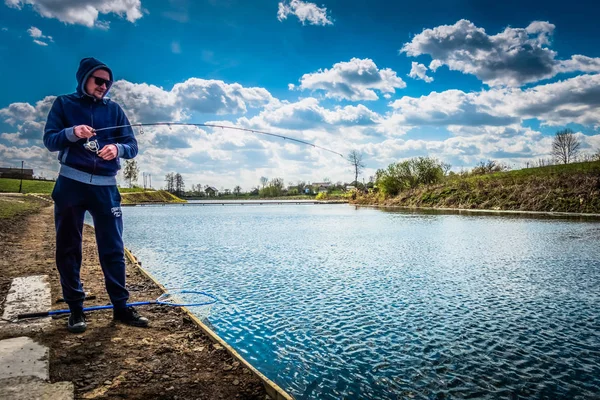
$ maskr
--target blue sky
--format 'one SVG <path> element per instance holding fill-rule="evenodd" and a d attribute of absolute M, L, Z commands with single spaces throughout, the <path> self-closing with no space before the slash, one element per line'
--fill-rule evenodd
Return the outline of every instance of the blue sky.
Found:
<path fill-rule="evenodd" d="M 73 91 L 78 60 L 93 55 L 112 67 L 116 81 L 110 96 L 122 105 L 132 122 L 170 121 L 231 124 L 292 136 L 346 153 L 354 149 L 364 152 L 367 168 L 362 177 L 368 180 L 376 169 L 409 157 L 430 155 L 450 163 L 456 170 L 492 158 L 517 168 L 550 156 L 551 134 L 567 126 L 578 133 L 584 152 L 593 153 L 600 149 L 600 46 L 600 28 L 594 19 L 600 12 L 600 6 L 589 2 L 538 2 L 436 1 L 432 2 L 330 1 L 316 3 L 301 1 L 82 0 L 78 2 L 56 2 L 48 0 L 5 0 L 0 6 L 0 72 L 5 79 L 0 96 L 0 158 L 2 166 L 19 165 L 23 159 L 38 173 L 53 177 L 59 164 L 42 146 L 41 137 L 48 108 L 55 96 Z M 286 182 L 331 180 L 350 181 L 353 177 L 347 161 L 325 152 L 259 136 L 219 130 L 155 128 L 140 134 L 140 169 L 158 178 L 171 171 L 183 173 L 187 186 L 198 183 L 227 188 L 240 184 L 245 191 L 258 184 L 261 176 L 284 178 Z"/>

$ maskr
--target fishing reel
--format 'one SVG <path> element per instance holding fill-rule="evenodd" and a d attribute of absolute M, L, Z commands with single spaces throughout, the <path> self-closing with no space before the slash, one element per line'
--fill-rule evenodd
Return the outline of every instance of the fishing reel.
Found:
<path fill-rule="evenodd" d="M 97 154 L 99 153 L 100 149 L 100 148 L 99 144 L 97 140 L 89 140 L 89 137 L 86 142 L 83 144 L 84 148 L 88 150 Z"/>

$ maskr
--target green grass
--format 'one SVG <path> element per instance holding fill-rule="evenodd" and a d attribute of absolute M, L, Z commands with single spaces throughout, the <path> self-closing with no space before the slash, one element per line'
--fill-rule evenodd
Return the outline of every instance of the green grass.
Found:
<path fill-rule="evenodd" d="M 22 193 L 28 193 L 51 194 L 54 187 L 55 181 L 26 180 L 23 180 Z M 18 193 L 20 181 L 19 179 L 0 178 L 0 193 Z M 123 187 L 119 188 L 119 193 L 131 193 L 144 192 L 143 188 L 136 187 L 132 188 L 124 188 Z"/>
<path fill-rule="evenodd" d="M 51 194 L 55 182 L 51 181 L 29 180 L 23 180 L 22 189 L 22 193 L 34 193 Z M 7 193 L 18 193 L 19 191 L 20 179 L 0 178 L 0 192 Z"/>
<path fill-rule="evenodd" d="M 20 215 L 25 215 L 37 211 L 40 207 L 40 203 L 34 199 L 23 196 L 24 197 L 14 197 L 2 196 L 0 199 L 0 219 L 5 219 L 14 217 Z"/>

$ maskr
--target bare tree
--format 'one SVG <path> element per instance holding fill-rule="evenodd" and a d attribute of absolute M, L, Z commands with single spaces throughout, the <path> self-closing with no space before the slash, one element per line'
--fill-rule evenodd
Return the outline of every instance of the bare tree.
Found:
<path fill-rule="evenodd" d="M 263 176 L 263 177 L 260 178 L 260 183 L 262 184 L 263 190 L 264 188 L 268 182 L 269 181 L 268 178 Z"/>
<path fill-rule="evenodd" d="M 166 190 L 171 193 L 174 193 L 175 191 L 175 174 L 173 173 L 169 173 L 165 175 Z"/>
<path fill-rule="evenodd" d="M 354 182 L 355 186 L 358 182 L 358 175 L 362 172 L 365 167 L 365 165 L 363 162 L 363 157 L 362 153 L 357 151 L 358 150 L 352 150 L 349 154 L 347 158 L 350 163 L 354 169 L 355 173 L 355 177 Z"/>
<path fill-rule="evenodd" d="M 235 196 L 239 196 L 241 192 L 241 187 L 238 185 L 234 187 L 233 192 Z"/>
<path fill-rule="evenodd" d="M 563 130 L 556 132 L 553 142 L 552 153 L 553 155 L 559 163 L 567 164 L 573 161 L 579 152 L 581 142 L 577 138 L 572 130 L 567 128 Z"/>

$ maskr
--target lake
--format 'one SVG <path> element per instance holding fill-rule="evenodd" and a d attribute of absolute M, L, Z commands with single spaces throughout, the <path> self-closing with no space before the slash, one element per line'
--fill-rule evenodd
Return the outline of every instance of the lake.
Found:
<path fill-rule="evenodd" d="M 508 216 L 441 213 L 392 212 L 346 205 L 284 205 L 260 205 L 124 207 L 125 243 L 155 277 L 167 287 L 190 286 L 215 294 L 219 299 L 208 320 L 213 329 L 264 374 L 299 399 L 371 398 L 376 399 L 524 398 L 579 399 L 600 397 L 600 222 L 594 221 Z"/>

